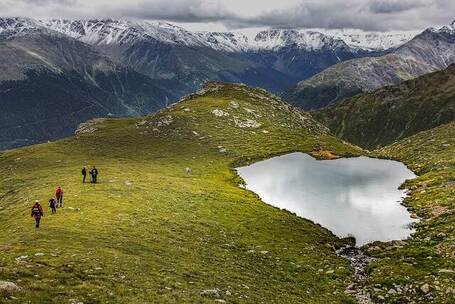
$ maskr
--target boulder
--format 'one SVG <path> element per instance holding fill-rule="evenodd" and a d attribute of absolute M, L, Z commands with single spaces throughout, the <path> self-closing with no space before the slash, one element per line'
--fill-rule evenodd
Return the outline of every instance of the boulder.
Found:
<path fill-rule="evenodd" d="M 430 287 L 428 283 L 424 283 L 426 284 L 423 284 L 420 288 L 421 291 L 425 294 L 429 293 L 430 291 Z"/>
<path fill-rule="evenodd" d="M 6 297 L 12 296 L 15 292 L 19 291 L 20 289 L 15 283 L 6 281 L 0 281 L 0 295 L 2 295 Z"/>
<path fill-rule="evenodd" d="M 201 290 L 200 293 L 201 296 L 211 298 L 219 298 L 221 297 L 219 289 L 209 289 L 205 290 Z"/>

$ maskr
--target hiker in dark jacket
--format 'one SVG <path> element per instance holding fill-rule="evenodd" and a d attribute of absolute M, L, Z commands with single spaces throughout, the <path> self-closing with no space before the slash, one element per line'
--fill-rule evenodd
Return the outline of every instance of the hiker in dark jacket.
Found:
<path fill-rule="evenodd" d="M 54 214 L 56 213 L 56 204 L 57 204 L 56 200 L 52 197 L 49 201 L 49 206 L 51 209 L 51 213 Z"/>
<path fill-rule="evenodd" d="M 86 179 L 87 171 L 86 167 L 84 166 L 82 169 L 81 173 L 83 177 L 82 182 L 85 183 Z"/>
<path fill-rule="evenodd" d="M 42 208 L 38 200 L 36 200 L 31 210 L 31 217 L 34 217 L 36 225 L 34 226 L 37 228 L 39 228 L 41 217 L 44 216 L 44 213 Z"/>
<path fill-rule="evenodd" d="M 97 179 L 98 171 L 94 165 L 90 171 L 91 177 L 91 182 L 93 183 L 97 183 Z"/>

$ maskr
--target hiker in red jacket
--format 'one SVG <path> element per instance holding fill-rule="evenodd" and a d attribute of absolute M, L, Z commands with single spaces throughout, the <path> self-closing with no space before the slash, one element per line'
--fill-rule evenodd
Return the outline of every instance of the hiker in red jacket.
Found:
<path fill-rule="evenodd" d="M 38 228 L 39 228 L 41 217 L 45 215 L 44 214 L 43 209 L 38 200 L 36 200 L 31 210 L 31 217 L 34 217 L 36 223 L 35 227 Z"/>
<path fill-rule="evenodd" d="M 57 206 L 62 207 L 63 199 L 63 190 L 60 186 L 56 189 L 55 194 L 55 196 L 57 200 Z"/>

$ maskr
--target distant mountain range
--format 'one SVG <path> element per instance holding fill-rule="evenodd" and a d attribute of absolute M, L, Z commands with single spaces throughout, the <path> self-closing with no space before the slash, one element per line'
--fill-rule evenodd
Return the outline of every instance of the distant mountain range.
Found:
<path fill-rule="evenodd" d="M 209 80 L 214 80 L 243 83 L 264 88 L 272 92 L 279 92 L 300 80 L 305 79 L 340 61 L 370 55 L 379 55 L 384 53 L 386 49 L 354 46 L 335 36 L 307 30 L 269 30 L 252 33 L 230 32 L 191 32 L 172 24 L 161 22 L 136 22 L 121 20 L 51 20 L 36 20 L 35 23 L 53 31 L 58 32 L 93 46 L 110 57 L 154 79 L 162 79 L 170 81 L 170 86 L 182 95 L 192 92 Z M 399 35 L 398 39 L 403 39 L 403 35 Z"/>
<path fill-rule="evenodd" d="M 207 47 L 218 51 L 235 52 L 243 52 L 263 50 L 279 49 L 291 45 L 295 45 L 302 49 L 313 50 L 324 48 L 339 48 L 347 47 L 360 50 L 382 51 L 399 46 L 410 40 L 419 33 L 414 31 L 396 32 L 368 32 L 357 30 L 294 29 L 246 30 L 240 30 L 229 32 L 192 32 L 178 26 L 164 22 L 117 20 L 108 19 L 100 20 L 81 20 L 47 19 L 40 20 L 20 19 L 23 27 L 29 27 L 33 28 L 39 25 L 93 45 L 131 44 L 146 40 L 155 40 L 165 43 L 198 47 Z"/>
<path fill-rule="evenodd" d="M 345 98 L 364 92 L 369 92 L 388 85 L 393 85 L 429 73 L 447 68 L 450 64 L 455 63 L 455 21 L 451 25 L 438 29 L 430 28 L 386 55 L 377 57 L 368 57 L 349 60 L 332 66 L 310 78 L 302 81 L 284 93 L 283 97 L 292 103 L 305 109 L 316 109 L 321 108 Z"/>

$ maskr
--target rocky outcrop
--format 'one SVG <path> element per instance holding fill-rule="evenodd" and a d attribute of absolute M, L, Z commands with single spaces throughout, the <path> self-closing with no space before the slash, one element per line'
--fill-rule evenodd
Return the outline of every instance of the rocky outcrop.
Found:
<path fill-rule="evenodd" d="M 15 283 L 7 281 L 0 281 L 0 296 L 6 297 L 10 297 L 11 296 L 15 293 L 19 291 L 20 291 L 20 289 Z"/>

